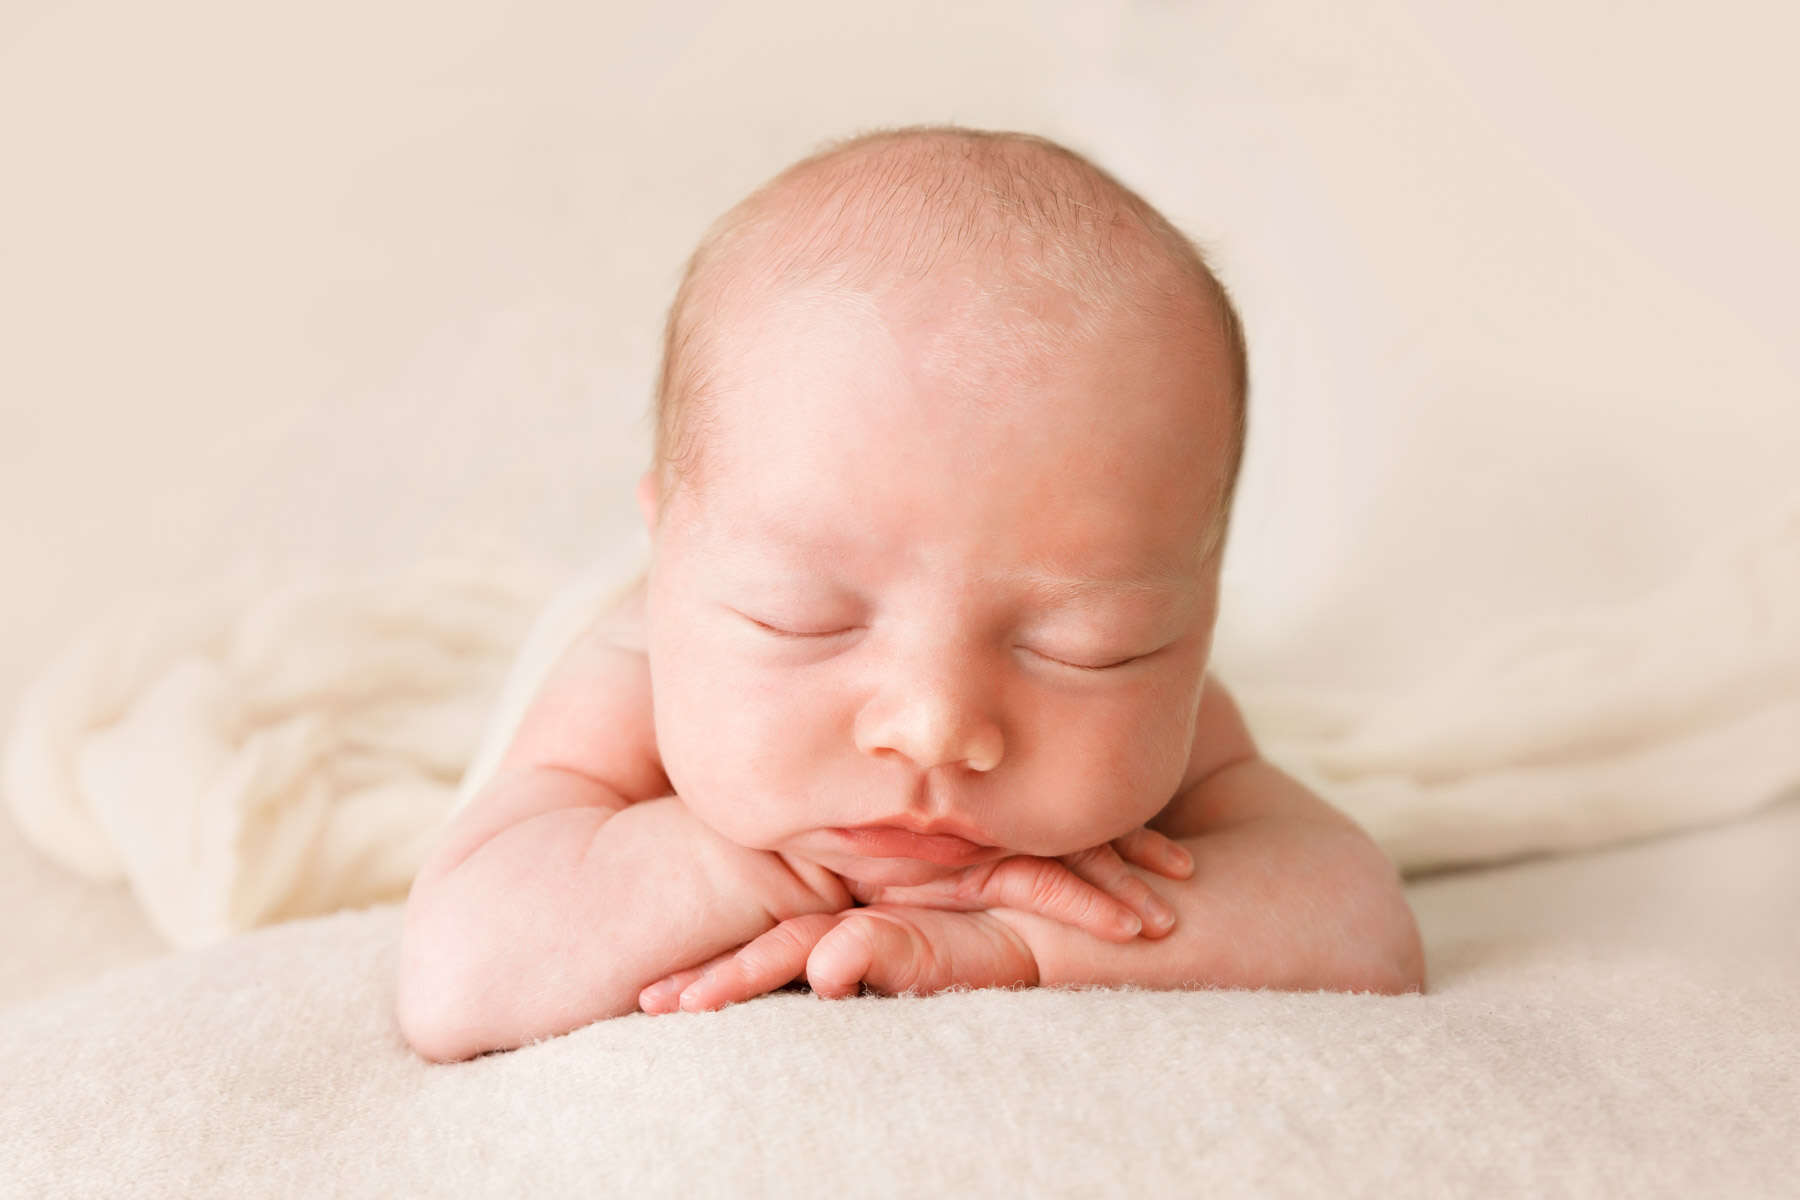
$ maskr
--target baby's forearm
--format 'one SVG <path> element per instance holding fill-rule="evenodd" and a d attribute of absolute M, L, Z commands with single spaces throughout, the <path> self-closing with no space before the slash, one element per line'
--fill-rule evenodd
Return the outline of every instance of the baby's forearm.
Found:
<path fill-rule="evenodd" d="M 544 813 L 501 832 L 407 903 L 398 1007 L 404 1033 L 417 1050 L 434 1060 L 453 1061 L 496 1049 L 507 1049 L 636 1010 L 639 990 L 667 973 L 755 938 L 779 920 L 824 905 L 776 856 L 737 848 L 698 822 L 675 796 L 621 809 L 571 808 Z"/>
<path fill-rule="evenodd" d="M 1073 928 L 1014 910 L 991 910 L 1024 938 L 1037 961 L 1041 985 L 1132 985 L 1156 989 L 1221 988 L 1402 992 L 1423 990 L 1424 968 L 1417 929 L 1393 867 L 1379 849 L 1354 827 L 1278 818 L 1236 824 L 1207 835 L 1177 839 L 1195 858 L 1195 873 L 1186 881 L 1174 881 L 1131 867 L 1178 910 L 1178 921 L 1165 938 L 1112 944 Z"/>

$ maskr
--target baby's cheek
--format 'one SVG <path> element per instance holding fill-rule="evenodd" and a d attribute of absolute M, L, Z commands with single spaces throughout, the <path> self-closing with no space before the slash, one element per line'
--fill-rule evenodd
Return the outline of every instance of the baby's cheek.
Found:
<path fill-rule="evenodd" d="M 1053 857 L 1098 846 L 1139 828 L 1152 818 L 1167 803 L 1141 772 L 1126 774 L 1117 770 L 1097 753 L 1081 768 L 1047 772 L 1017 781 L 1023 786 L 1009 792 L 1008 803 L 1016 806 L 1011 822 L 1014 835 L 1008 842 L 1026 852 Z"/>
<path fill-rule="evenodd" d="M 722 755 L 703 754 L 688 762 L 686 771 L 669 771 L 676 793 L 692 814 L 721 836 L 741 846 L 758 849 L 770 849 L 769 822 L 760 799 L 761 789 L 740 777 L 734 777 L 725 766 Z"/>
<path fill-rule="evenodd" d="M 788 768 L 778 738 L 779 726 L 753 707 L 731 698 L 730 688 L 721 686 L 685 694 L 673 689 L 666 695 L 667 727 L 658 729 L 666 770 L 678 796 L 698 818 L 727 839 L 751 848 L 768 849 L 779 839 L 782 826 L 779 797 L 794 790 L 781 777 Z M 664 698 L 658 698 L 659 713 L 665 708 Z"/>
<path fill-rule="evenodd" d="M 1186 759 L 1186 747 L 1167 728 L 1154 728 L 1148 720 L 1139 720 L 1111 732 L 1111 736 L 1089 747 L 1090 770 L 1083 772 L 1086 784 L 1069 798 L 1081 808 L 1071 819 L 1078 821 L 1090 845 L 1097 845 L 1144 825 L 1166 807 L 1178 785 Z"/>

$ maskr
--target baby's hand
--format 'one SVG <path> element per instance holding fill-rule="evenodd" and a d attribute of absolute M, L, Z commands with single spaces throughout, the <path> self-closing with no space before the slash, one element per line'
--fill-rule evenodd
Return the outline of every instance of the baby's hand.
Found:
<path fill-rule="evenodd" d="M 976 910 L 1007 908 L 1033 912 L 1116 942 L 1165 935 L 1174 925 L 1174 911 L 1124 866 L 1126 861 L 1172 878 L 1188 878 L 1194 865 L 1186 851 L 1156 832 L 1141 828 L 1109 843 L 1057 859 L 1021 855 L 977 866 L 925 884 L 896 887 L 843 881 L 864 907 L 837 913 L 811 913 L 787 920 L 747 944 L 656 982 L 640 992 L 640 1009 L 650 1013 L 718 1008 L 782 986 L 804 973 L 817 994 L 848 995 L 864 982 L 876 991 L 929 993 L 951 986 L 1002 986 L 1036 982 L 1036 965 L 1023 941 L 1007 925 Z"/>
<path fill-rule="evenodd" d="M 1195 868 L 1190 854 L 1178 844 L 1145 826 L 1110 842 L 1056 859 L 1021 855 L 986 863 L 922 884 L 902 886 L 871 885 L 844 879 L 852 895 L 863 905 L 889 904 L 965 911 L 1006 908 L 1035 913 L 1110 941 L 1127 942 L 1140 934 L 1154 939 L 1167 935 L 1175 922 L 1175 911 L 1142 880 L 1125 868 L 1127 862 L 1173 879 L 1187 879 Z"/>
<path fill-rule="evenodd" d="M 803 975 L 816 994 L 830 999 L 854 994 L 864 985 L 881 994 L 930 994 L 954 986 L 981 987 L 1029 985 L 1038 982 L 1038 966 L 1027 944 L 1012 928 L 984 912 L 960 912 L 895 904 L 792 917 L 744 946 L 700 966 L 673 974 L 640 993 L 640 1008 L 647 1013 L 713 1010 L 772 991 Z"/>

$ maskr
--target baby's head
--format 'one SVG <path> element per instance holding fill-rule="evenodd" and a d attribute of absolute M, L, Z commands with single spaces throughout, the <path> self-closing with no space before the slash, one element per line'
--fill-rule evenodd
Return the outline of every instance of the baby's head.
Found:
<path fill-rule="evenodd" d="M 646 626 L 659 750 L 678 795 L 709 824 L 741 844 L 796 853 L 870 882 L 905 882 L 1010 853 L 1056 855 L 1098 844 L 1144 823 L 1170 799 L 1187 763 L 1216 612 L 1218 569 L 1244 436 L 1245 351 L 1235 311 L 1191 243 L 1136 195 L 1079 156 L 1037 137 L 917 128 L 852 139 L 791 167 L 722 217 L 693 256 L 670 315 L 657 406 L 656 457 L 638 492 L 653 538 Z M 986 846 L 939 862 L 871 857 L 839 828 L 893 820 L 949 830 Z"/>

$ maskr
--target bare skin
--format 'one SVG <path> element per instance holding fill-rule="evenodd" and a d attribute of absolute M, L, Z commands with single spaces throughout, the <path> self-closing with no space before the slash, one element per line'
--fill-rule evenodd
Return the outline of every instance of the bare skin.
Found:
<path fill-rule="evenodd" d="M 647 1013 L 708 1010 L 753 997 L 804 976 L 821 996 L 850 996 L 866 983 L 875 991 L 931 991 L 972 982 L 975 974 L 1016 977 L 995 982 L 1036 982 L 1033 969 L 1004 926 L 994 924 L 991 938 L 975 938 L 974 951 L 993 960 L 982 968 L 967 968 L 931 987 L 923 987 L 921 958 L 953 946 L 965 912 L 983 912 L 989 905 L 975 902 L 960 910 L 948 905 L 982 893 L 969 887 L 972 871 L 949 872 L 908 862 L 902 868 L 923 874 L 923 887 L 866 885 L 849 874 L 840 875 L 861 907 L 857 914 L 863 920 L 883 919 L 878 936 L 902 935 L 886 954 L 872 954 L 853 925 L 822 955 L 816 948 L 841 922 L 839 914 L 812 914 L 783 923 L 755 941 L 664 977 L 640 992 L 640 1007 Z M 1153 940 L 1167 935 L 1177 922 L 1176 910 L 1126 864 L 1168 879 L 1187 879 L 1193 874 L 1193 857 L 1179 843 L 1145 826 L 1081 858 L 1079 875 L 1117 902 L 1096 910 L 1087 935 L 1117 941 L 1120 935 L 1101 923 L 1123 920 L 1120 931 Z M 1221 684 L 1212 682 L 1213 700 L 1201 706 L 1184 786 L 1198 780 L 1222 757 L 1246 750 L 1247 741 Z M 647 679 L 650 668 L 643 647 L 647 580 L 641 577 L 595 622 L 595 636 L 638 661 Z M 995 853 L 989 867 L 1014 856 Z"/>
<path fill-rule="evenodd" d="M 1418 933 L 1391 865 L 1353 823 L 1262 759 L 1227 691 L 1206 672 L 1218 596 L 1217 503 L 1226 433 L 1217 402 L 1217 358 L 1119 319 L 1021 375 L 983 365 L 983 314 L 966 279 L 951 277 L 893 304 L 777 303 L 746 322 L 729 399 L 709 433 L 705 488 L 662 497 L 647 474 L 638 493 L 655 551 L 646 580 L 577 647 L 523 722 L 497 781 L 460 815 L 414 886 L 403 953 L 402 1029 L 429 1057 L 462 1058 L 626 1011 L 712 1010 L 803 978 L 822 996 L 1018 984 L 1289 987 L 1403 992 L 1424 986 Z"/>

